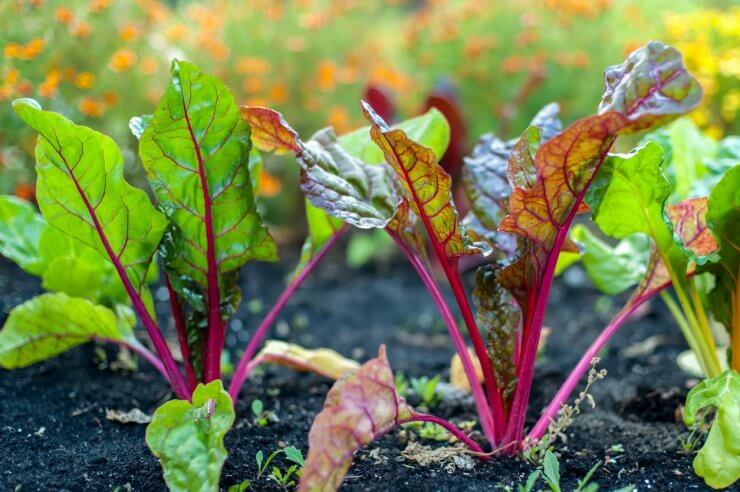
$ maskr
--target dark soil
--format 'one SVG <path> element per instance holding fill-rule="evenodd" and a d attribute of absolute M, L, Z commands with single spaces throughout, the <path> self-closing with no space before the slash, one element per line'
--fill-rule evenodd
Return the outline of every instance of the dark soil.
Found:
<path fill-rule="evenodd" d="M 152 411 L 172 396 L 160 376 L 143 361 L 139 372 L 114 370 L 88 345 L 23 370 L 0 372 L 0 490 L 163 490 L 160 467 L 145 445 L 143 425 L 116 423 L 105 418 L 105 409 Z M 683 452 L 680 440 L 689 434 L 675 417 L 693 380 L 676 366 L 676 355 L 686 347 L 679 332 L 661 306 L 656 302 L 640 320 L 631 322 L 614 338 L 601 363 L 610 373 L 592 389 L 598 406 L 584 410 L 567 431 L 567 442 L 558 444 L 564 490 L 570 490 L 595 462 L 603 463 L 593 477 L 605 491 L 632 484 L 640 490 L 703 490 L 707 487 L 691 472 L 692 455 Z M 410 377 L 440 374 L 446 379 L 452 350 L 435 309 L 412 270 L 402 263 L 350 272 L 340 267 L 343 258 L 336 256 L 325 262 L 285 309 L 272 335 L 310 347 L 328 346 L 362 361 L 376 354 L 379 343 L 386 343 L 392 367 Z M 319 411 L 330 382 L 311 375 L 271 367 L 247 383 L 237 403 L 237 422 L 225 441 L 230 454 L 221 479 L 223 488 L 257 476 L 254 454 L 262 449 L 266 454 L 279 446 L 294 445 L 306 452 L 308 431 L 314 415 Z M 358 453 L 342 490 L 493 490 L 497 483 L 513 486 L 524 481 L 533 467 L 514 459 L 497 459 L 449 474 L 444 465 L 421 467 L 401 457 L 406 433 L 394 432 Z M 570 287 L 560 279 L 554 287 L 547 323 L 552 329 L 544 356 L 538 365 L 529 420 L 530 425 L 580 355 L 618 306 L 607 306 L 596 291 L 587 287 Z M 39 282 L 0 259 L 0 322 L 12 307 L 40 291 Z M 243 290 L 247 299 L 260 299 L 266 307 L 279 294 L 285 269 L 279 265 L 250 265 L 243 274 Z M 227 341 L 234 352 L 243 347 L 250 332 L 263 314 L 248 314 L 245 301 Z M 252 425 L 249 405 L 257 397 L 280 419 L 262 428 Z M 474 418 L 472 404 L 441 405 L 433 413 L 462 420 Z M 649 338 L 656 343 L 637 358 L 641 342 Z M 259 490 L 275 486 L 263 479 L 252 484 Z M 115 358 L 116 349 L 106 349 L 109 359 Z"/>

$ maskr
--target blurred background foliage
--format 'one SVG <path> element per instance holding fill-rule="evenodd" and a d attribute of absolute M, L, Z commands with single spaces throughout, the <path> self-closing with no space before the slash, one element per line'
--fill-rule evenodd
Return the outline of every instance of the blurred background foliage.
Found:
<path fill-rule="evenodd" d="M 492 130 L 508 138 L 518 133 L 542 104 L 559 101 L 565 122 L 593 113 L 602 91 L 604 67 L 621 62 L 628 53 L 653 38 L 673 44 L 684 53 L 688 65 L 700 79 L 706 93 L 703 104 L 690 116 L 711 139 L 738 132 L 740 101 L 740 6 L 724 0 L 448 0 L 215 0 L 201 3 L 181 0 L 3 0 L 0 4 L 0 125 L 0 192 L 32 197 L 34 135 L 14 116 L 9 102 L 16 97 L 35 97 L 46 107 L 112 136 L 122 147 L 130 170 L 136 169 L 136 143 L 127 130 L 130 116 L 151 112 L 168 83 L 170 60 L 184 58 L 227 81 L 240 103 L 275 107 L 305 136 L 329 124 L 344 132 L 363 125 L 358 102 L 370 87 L 380 90 L 395 104 L 398 119 L 415 115 L 423 109 L 430 93 L 438 89 L 453 94 L 460 104 L 469 137 L 463 145 L 469 149 L 479 135 Z M 268 161 L 260 188 L 270 222 L 289 226 L 301 211 L 302 201 L 295 185 L 297 169 L 287 161 Z"/>

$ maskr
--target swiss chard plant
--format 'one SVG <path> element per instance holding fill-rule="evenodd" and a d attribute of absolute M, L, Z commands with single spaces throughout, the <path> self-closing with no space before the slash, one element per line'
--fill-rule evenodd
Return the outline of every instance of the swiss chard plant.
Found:
<path fill-rule="evenodd" d="M 655 41 L 632 53 L 623 64 L 606 69 L 606 86 L 598 112 L 562 129 L 554 104 L 545 108 L 517 140 L 506 141 L 486 136 L 464 167 L 465 187 L 471 202 L 471 214 L 462 221 L 452 200 L 450 178 L 438 164 L 438 153 L 410 138 L 403 129 L 391 129 L 366 103 L 362 109 L 370 123 L 370 137 L 383 153 L 392 184 L 400 199 L 393 219 L 387 227 L 423 279 L 443 315 L 470 384 L 489 453 L 517 454 L 542 437 L 585 372 L 594 354 L 577 366 L 533 429 L 525 434 L 524 424 L 548 299 L 560 252 L 578 252 L 578 246 L 569 235 L 575 216 L 595 212 L 586 202 L 592 194 L 599 209 L 609 204 L 605 186 L 631 177 L 601 171 L 631 157 L 609 155 L 615 140 L 621 135 L 650 130 L 691 110 L 701 99 L 701 88 L 684 66 L 677 50 Z M 386 396 L 357 405 L 371 413 L 368 423 L 355 422 L 347 406 L 355 406 L 352 386 L 342 381 L 332 389 L 309 437 L 309 452 L 301 485 L 306 490 L 320 489 L 323 479 L 336 486 L 348 468 L 353 450 L 401 422 L 414 418 L 413 412 L 396 395 L 392 378 L 374 378 Z M 672 283 L 665 270 L 673 267 L 679 279 L 717 249 L 706 228 L 698 225 L 700 202 L 679 205 L 668 218 L 658 213 L 663 229 L 671 231 L 655 249 L 666 254 L 655 256 L 647 279 L 627 306 L 605 330 L 594 344 L 604 343 L 635 308 Z M 427 246 L 442 269 L 453 294 L 474 350 L 471 357 L 464 339 L 432 275 L 427 258 Z M 477 312 L 471 306 L 460 272 L 461 258 L 486 254 L 485 264 L 477 270 L 473 295 Z M 622 218 L 626 228 L 638 229 L 657 225 L 643 216 L 638 200 Z M 345 439 L 326 440 L 332 427 L 366 430 L 367 434 L 353 433 Z M 660 172 L 660 158 L 645 164 L 646 172 Z M 474 371 L 477 363 L 483 375 L 483 389 Z M 614 202 L 630 198 L 615 192 Z M 353 378 L 360 378 L 365 365 Z"/>
<path fill-rule="evenodd" d="M 221 362 L 227 328 L 243 297 L 236 281 L 241 267 L 250 260 L 276 261 L 278 249 L 259 215 L 255 195 L 261 163 L 252 148 L 250 126 L 242 117 L 231 93 L 222 82 L 186 62 L 174 61 L 170 85 L 153 114 L 132 119 L 130 127 L 140 141 L 140 158 L 156 200 L 154 205 L 145 191 L 130 185 L 124 178 L 124 159 L 115 141 L 89 128 L 78 126 L 57 113 L 42 110 L 37 101 L 18 99 L 12 104 L 19 117 L 40 134 L 36 147 L 38 213 L 32 204 L 13 197 L 0 197 L 0 253 L 41 279 L 48 292 L 13 308 L 0 334 L 0 366 L 9 369 L 27 366 L 89 341 L 110 342 L 129 348 L 150 362 L 168 381 L 178 399 L 158 409 L 147 431 L 147 442 L 164 467 L 167 484 L 174 490 L 184 490 L 197 481 L 200 489 L 215 489 L 226 454 L 221 441 L 233 422 L 233 400 L 252 369 L 262 363 L 278 363 L 336 378 L 358 365 L 327 349 L 309 350 L 282 342 L 271 342 L 258 352 L 267 331 L 296 289 L 347 227 L 319 211 L 309 213 L 311 233 L 299 265 L 285 290 L 251 338 L 227 393 L 221 381 Z M 167 290 L 182 363 L 177 362 L 159 324 L 148 283 L 156 280 L 160 271 Z M 145 329 L 155 351 L 151 351 L 133 335 L 137 318 Z"/>

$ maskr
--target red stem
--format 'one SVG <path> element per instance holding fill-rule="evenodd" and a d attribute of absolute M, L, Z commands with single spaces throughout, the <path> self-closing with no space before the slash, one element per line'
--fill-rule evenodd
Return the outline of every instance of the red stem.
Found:
<path fill-rule="evenodd" d="M 467 347 L 454 317 L 438 286 L 418 255 L 414 252 L 391 230 L 387 230 L 421 278 L 437 307 L 444 321 L 457 353 L 460 357 L 464 371 L 468 380 L 484 434 L 492 447 L 495 447 L 495 438 L 494 425 L 488 402 L 478 381 L 473 363 L 468 352 Z"/>
<path fill-rule="evenodd" d="M 249 364 L 268 331 L 283 308 L 298 288 L 339 239 L 349 229 L 346 224 L 337 230 L 318 252 L 306 265 L 299 275 L 287 285 L 252 337 L 239 362 L 229 387 L 231 398 L 235 401 L 244 382 L 257 364 Z"/>
<path fill-rule="evenodd" d="M 572 223 L 585 195 L 616 138 L 612 136 L 610 141 L 604 148 L 598 159 L 598 164 L 588 182 L 584 185 L 580 195 L 575 197 L 574 203 L 568 215 L 562 224 L 552 223 L 558 230 L 556 238 L 548 255 L 546 264 L 541 283 L 535 294 L 534 308 L 527 310 L 528 315 L 523 326 L 524 340 L 518 366 L 517 381 L 506 432 L 504 439 L 505 443 L 517 443 L 508 448 L 510 453 L 515 453 L 519 451 L 524 432 L 524 425 L 533 379 L 538 346 L 557 260 Z"/>
<path fill-rule="evenodd" d="M 168 292 L 170 305 L 176 329 L 186 374 L 190 391 L 194 390 L 197 384 L 197 381 L 194 370 L 189 346 L 187 338 L 187 334 L 183 317 L 183 312 L 178 299 L 177 295 L 172 286 L 169 276 L 165 270 L 164 275 L 165 282 Z"/>
<path fill-rule="evenodd" d="M 164 367 L 167 378 L 178 397 L 190 400 L 190 395 L 170 351 L 158 326 L 149 313 L 140 295 L 133 286 L 118 256 L 113 250 L 93 207 L 63 155 L 58 151 L 59 156 L 65 163 L 69 175 L 86 207 L 103 246 L 119 276 L 124 287 L 132 302 L 134 307 L 146 330 Z"/>
<path fill-rule="evenodd" d="M 455 425 L 448 421 L 439 417 L 427 414 L 419 413 L 413 413 L 411 417 L 407 419 L 400 420 L 398 424 L 403 424 L 413 422 L 430 422 L 439 425 L 453 435 L 471 450 L 482 455 L 486 455 L 483 449 L 474 441 Z M 481 459 L 487 460 L 489 456 L 481 456 Z"/>
<path fill-rule="evenodd" d="M 444 268 L 448 280 L 458 304 L 469 335 L 473 344 L 474 350 L 483 370 L 489 403 L 491 407 L 497 442 L 505 428 L 506 422 L 506 416 L 501 395 L 497 386 L 492 364 L 487 349 L 479 331 L 458 272 L 454 262 L 455 270 Z"/>
<path fill-rule="evenodd" d="M 218 278 L 218 266 L 216 258 L 215 238 L 213 228 L 213 219 L 210 195 L 205 166 L 201 153 L 199 144 L 195 136 L 189 118 L 188 109 L 183 96 L 183 113 L 191 140 L 195 150 L 204 203 L 204 224 L 206 235 L 207 284 L 208 282 L 207 295 L 208 319 L 207 345 L 204 357 L 204 367 L 203 378 L 206 383 L 220 378 L 220 366 L 225 334 L 223 321 L 220 310 L 220 292 Z"/>

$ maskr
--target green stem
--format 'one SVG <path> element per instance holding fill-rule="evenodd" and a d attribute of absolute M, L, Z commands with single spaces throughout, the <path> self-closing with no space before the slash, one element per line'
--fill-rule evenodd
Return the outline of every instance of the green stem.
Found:
<path fill-rule="evenodd" d="M 660 295 L 665 304 L 668 308 L 678 325 L 691 350 L 695 353 L 700 364 L 702 372 L 706 375 L 709 372 L 703 357 L 700 351 L 698 342 L 695 337 L 695 333 L 690 326 L 684 314 L 674 300 L 667 291 L 662 291 Z"/>

